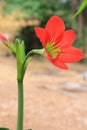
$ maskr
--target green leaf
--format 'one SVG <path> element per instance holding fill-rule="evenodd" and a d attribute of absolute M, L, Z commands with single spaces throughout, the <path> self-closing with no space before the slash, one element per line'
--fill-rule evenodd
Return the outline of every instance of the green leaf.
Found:
<path fill-rule="evenodd" d="M 29 63 L 32 58 L 32 57 L 27 58 L 29 59 L 24 60 L 23 64 L 22 65 L 22 75 L 24 76 L 26 70 Z"/>
<path fill-rule="evenodd" d="M 7 128 L 2 128 L 1 126 L 0 130 L 10 130 Z"/>
<path fill-rule="evenodd" d="M 76 13 L 75 13 L 73 17 L 75 18 L 76 16 L 80 14 L 87 5 L 87 0 L 83 0 L 83 1 L 80 7 Z"/>
<path fill-rule="evenodd" d="M 30 56 L 23 65 L 25 71 L 27 67 L 29 62 L 30 62 L 32 58 Z"/>

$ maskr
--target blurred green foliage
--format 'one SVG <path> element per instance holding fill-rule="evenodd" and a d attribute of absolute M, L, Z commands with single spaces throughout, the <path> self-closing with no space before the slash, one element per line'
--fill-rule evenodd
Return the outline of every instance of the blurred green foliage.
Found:
<path fill-rule="evenodd" d="M 52 15 L 56 15 L 60 16 L 65 20 L 63 21 L 68 21 L 68 20 L 70 17 L 70 2 L 71 1 L 67 0 L 66 1 L 65 3 L 64 0 L 6 0 L 6 3 L 3 9 L 5 15 L 9 14 L 13 11 L 15 11 L 19 10 L 22 14 L 22 18 L 26 20 L 29 19 L 37 19 L 39 20 L 41 24 L 39 25 L 42 27 L 44 27 L 47 21 Z M 26 27 L 21 29 L 15 37 L 15 38 L 13 39 L 18 38 L 25 41 L 25 47 L 26 53 L 32 49 L 35 48 L 40 48 L 42 47 L 40 43 L 40 42 L 36 36 L 33 28 L 35 27 L 33 26 L 26 26 Z M 69 27 L 69 24 L 67 24 L 67 27 Z"/>
<path fill-rule="evenodd" d="M 70 8 L 69 4 L 69 0 L 66 0 L 66 2 L 62 2 L 65 0 L 6 0 L 6 3 L 4 7 L 4 13 L 7 14 L 11 13 L 13 11 L 18 10 L 22 12 L 23 16 L 23 18 L 30 18 L 35 19 L 35 18 L 40 20 L 41 21 L 42 21 L 48 17 L 53 15 L 57 15 L 61 16 L 65 18 L 69 16 L 69 8 Z"/>
<path fill-rule="evenodd" d="M 87 10 L 86 5 L 87 7 L 87 0 L 83 0 L 81 4 L 81 0 L 48 0 L 4 0 L 6 4 L 5 5 L 3 8 L 4 14 L 9 14 L 13 11 L 15 11 L 19 10 L 22 14 L 22 18 L 25 19 L 37 19 L 39 20 L 41 24 L 39 25 L 42 27 L 44 27 L 48 19 L 53 15 L 57 15 L 63 18 L 64 22 L 65 22 L 66 26 L 67 29 L 74 28 L 74 29 L 77 34 L 77 39 L 75 43 L 74 42 L 74 46 L 79 47 L 81 47 L 84 52 L 87 53 L 87 48 L 86 50 L 87 42 Z M 35 36 L 33 28 L 35 27 L 28 27 L 22 30 L 21 28 L 19 35 L 22 39 L 26 41 L 26 48 L 28 45 L 28 41 L 30 41 L 30 45 L 34 44 L 35 43 L 36 45 L 36 40 L 40 46 L 38 41 Z M 74 8 L 75 8 L 74 12 L 72 12 L 73 7 L 72 6 L 72 2 L 77 2 L 77 3 Z M 82 15 L 82 23 L 80 23 L 79 16 Z M 79 38 L 79 33 L 82 32 L 82 34 Z M 82 28 L 82 30 L 78 31 L 80 30 L 77 28 Z M 80 24 L 82 24 L 82 27 L 80 27 Z M 24 30 L 27 30 L 27 34 L 25 33 L 26 31 Z M 73 17 L 72 17 L 73 15 L 75 16 Z M 30 37 L 27 36 L 31 35 L 30 36 Z M 76 19 L 71 19 L 74 18 Z M 26 50 L 28 51 L 27 48 Z M 75 15 L 73 14 L 75 13 Z M 35 42 L 34 40 L 35 38 Z M 31 47 L 30 48 L 31 50 Z"/>

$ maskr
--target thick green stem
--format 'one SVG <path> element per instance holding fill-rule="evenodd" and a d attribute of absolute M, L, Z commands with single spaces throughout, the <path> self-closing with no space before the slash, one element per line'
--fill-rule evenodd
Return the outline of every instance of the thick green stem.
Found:
<path fill-rule="evenodd" d="M 17 120 L 17 130 L 23 130 L 23 81 L 19 81 L 18 79 L 18 113 L 17 117 L 18 115 Z"/>

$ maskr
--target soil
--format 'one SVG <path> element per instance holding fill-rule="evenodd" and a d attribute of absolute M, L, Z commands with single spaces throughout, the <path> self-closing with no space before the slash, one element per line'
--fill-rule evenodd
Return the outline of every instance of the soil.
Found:
<path fill-rule="evenodd" d="M 28 67 L 24 80 L 24 130 L 28 130 L 30 128 L 33 130 L 87 130 L 87 65 L 82 64 L 78 63 L 71 64 L 69 65 L 70 69 L 67 71 L 59 69 L 54 66 L 48 61 L 45 59 L 41 57 L 33 57 L 32 61 L 31 62 Z M 16 62 L 15 57 L 11 56 L 7 57 L 5 56 L 0 56 L 0 127 L 6 127 L 11 129 L 9 130 L 16 130 L 17 107 L 17 92 L 16 73 Z"/>

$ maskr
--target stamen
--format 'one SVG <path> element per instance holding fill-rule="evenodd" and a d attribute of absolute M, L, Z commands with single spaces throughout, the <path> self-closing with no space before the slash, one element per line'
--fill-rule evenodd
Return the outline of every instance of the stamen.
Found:
<path fill-rule="evenodd" d="M 53 58 L 57 58 L 55 57 L 58 56 L 62 51 L 59 47 L 58 49 L 58 44 L 53 43 L 55 42 L 51 42 L 46 45 L 46 50 L 51 54 Z"/>

